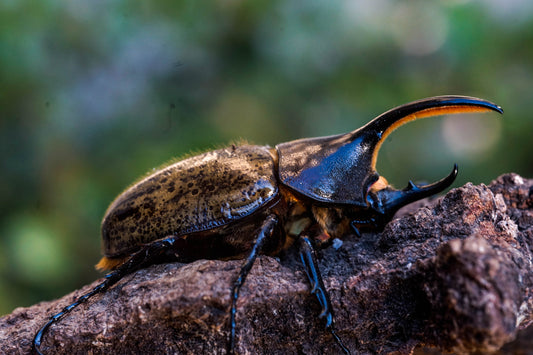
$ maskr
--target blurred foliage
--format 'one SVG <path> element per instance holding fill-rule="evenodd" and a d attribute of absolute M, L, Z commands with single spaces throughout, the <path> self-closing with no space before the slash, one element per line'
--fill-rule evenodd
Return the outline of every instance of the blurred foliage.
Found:
<path fill-rule="evenodd" d="M 258 144 L 271 144 L 303 137 L 327 135 L 353 130 L 377 115 L 397 105 L 425 97 L 446 94 L 472 95 L 494 101 L 506 109 L 503 119 L 492 113 L 479 117 L 432 119 L 413 123 L 395 132 L 383 147 L 377 168 L 391 181 L 402 188 L 408 179 L 432 181 L 448 173 L 455 161 L 461 168 L 456 187 L 468 181 L 487 183 L 501 173 L 513 171 L 530 178 L 533 174 L 531 100 L 533 49 L 533 3 L 523 0 L 458 1 L 326 0 L 112 1 L 2 0 L 0 8 L 0 314 L 17 307 L 60 296 L 99 277 L 92 267 L 99 259 L 99 223 L 108 205 L 122 189 L 144 172 L 172 158 L 191 151 L 209 149 L 242 137 Z"/>

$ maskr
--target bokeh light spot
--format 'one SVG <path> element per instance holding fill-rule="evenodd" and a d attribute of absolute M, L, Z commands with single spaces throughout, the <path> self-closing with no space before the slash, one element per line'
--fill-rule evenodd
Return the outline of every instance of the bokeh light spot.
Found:
<path fill-rule="evenodd" d="M 446 143 L 452 152 L 458 155 L 464 155 L 472 159 L 479 159 L 488 154 L 498 141 L 501 135 L 501 120 L 490 116 L 475 115 L 473 118 L 472 115 L 455 115 L 445 117 L 443 124 L 442 134 Z"/>
<path fill-rule="evenodd" d="M 448 30 L 448 26 L 447 19 L 439 9 L 432 3 L 415 1 L 417 2 L 402 3 L 398 5 L 391 16 L 391 32 L 396 42 L 405 53 L 413 55 L 427 55 L 436 51 L 441 48 L 447 38 Z"/>

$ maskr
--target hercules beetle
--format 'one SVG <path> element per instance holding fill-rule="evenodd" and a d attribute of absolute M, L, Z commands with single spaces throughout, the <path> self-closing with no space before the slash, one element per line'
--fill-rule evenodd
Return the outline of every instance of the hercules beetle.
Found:
<path fill-rule="evenodd" d="M 393 189 L 375 170 L 378 152 L 382 143 L 395 128 L 414 119 L 443 114 L 491 111 L 504 113 L 498 105 L 477 98 L 460 96 L 439 96 L 409 103 L 385 112 L 361 128 L 346 134 L 298 140 L 280 144 L 275 147 L 246 145 L 232 146 L 191 157 L 163 168 L 133 185 L 115 199 L 108 209 L 102 223 L 103 257 L 96 268 L 112 270 L 99 285 L 54 316 L 38 331 L 33 340 L 33 348 L 39 355 L 43 335 L 48 328 L 89 298 L 108 289 L 127 274 L 156 262 L 171 260 L 189 262 L 199 259 L 244 259 L 241 270 L 232 287 L 228 352 L 235 351 L 236 305 L 240 290 L 258 254 L 274 255 L 296 243 L 309 281 L 321 307 L 326 329 L 344 352 L 350 353 L 336 333 L 332 307 L 317 264 L 315 249 L 329 246 L 334 238 L 341 238 L 351 233 L 359 236 L 359 230 L 381 230 L 400 207 L 439 192 L 451 185 L 457 174 L 457 164 L 448 176 L 432 184 L 417 186 L 411 182 L 402 190 Z"/>

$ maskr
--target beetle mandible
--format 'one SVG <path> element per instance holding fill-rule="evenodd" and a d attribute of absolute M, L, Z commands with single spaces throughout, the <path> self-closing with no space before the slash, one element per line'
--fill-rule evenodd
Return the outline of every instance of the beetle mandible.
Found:
<path fill-rule="evenodd" d="M 336 333 L 333 310 L 317 264 L 315 249 L 329 246 L 334 239 L 351 234 L 359 235 L 360 230 L 381 230 L 399 208 L 415 201 L 440 192 L 451 185 L 457 174 L 457 164 L 448 176 L 432 184 L 417 186 L 411 182 L 402 190 L 394 189 L 375 169 L 378 153 L 382 143 L 393 130 L 411 120 L 438 115 L 470 112 L 503 111 L 498 105 L 477 98 L 462 96 L 439 96 L 412 102 L 387 111 L 357 130 L 345 134 L 298 140 L 279 144 L 275 147 L 246 145 L 232 146 L 191 157 L 160 169 L 127 189 L 112 202 L 103 219 L 101 230 L 104 256 L 96 268 L 110 271 L 100 284 L 52 317 L 35 335 L 32 346 L 39 355 L 43 336 L 48 328 L 85 301 L 115 284 L 125 275 L 154 263 L 171 259 L 182 262 L 189 262 L 199 259 L 245 259 L 231 290 L 229 353 L 233 353 L 236 345 L 236 306 L 240 289 L 259 254 L 275 255 L 292 244 L 296 245 L 309 281 L 321 307 L 320 317 L 324 318 L 325 327 L 344 353 L 350 353 Z"/>

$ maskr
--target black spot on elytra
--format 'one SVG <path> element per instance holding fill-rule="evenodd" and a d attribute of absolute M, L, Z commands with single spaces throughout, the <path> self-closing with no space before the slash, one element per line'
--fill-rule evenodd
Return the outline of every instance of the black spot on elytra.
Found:
<path fill-rule="evenodd" d="M 154 193 L 156 191 L 161 189 L 161 185 L 157 184 L 153 184 L 151 185 L 146 187 L 143 192 L 144 195 L 148 195 Z"/>
<path fill-rule="evenodd" d="M 176 182 L 172 181 L 167 185 L 167 191 L 169 192 L 173 192 L 175 189 L 175 183 Z"/>
<path fill-rule="evenodd" d="M 139 214 L 139 209 L 137 208 L 125 208 L 127 209 L 116 210 L 115 213 L 115 217 L 118 221 L 122 221 L 127 218 L 135 215 Z"/>
<path fill-rule="evenodd" d="M 183 195 L 181 191 L 179 191 L 181 192 L 177 194 L 172 197 L 169 201 L 170 202 L 176 204 L 180 201 Z"/>

